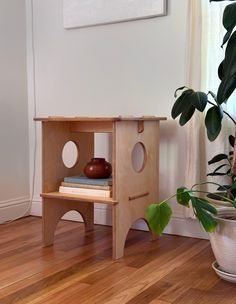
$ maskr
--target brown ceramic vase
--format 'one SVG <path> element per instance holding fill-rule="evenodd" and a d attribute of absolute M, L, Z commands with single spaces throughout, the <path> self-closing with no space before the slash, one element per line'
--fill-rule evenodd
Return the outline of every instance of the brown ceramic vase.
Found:
<path fill-rule="evenodd" d="M 88 162 L 84 169 L 84 174 L 89 178 L 109 178 L 112 172 L 112 167 L 110 163 L 105 160 L 105 158 L 92 158 L 90 162 Z"/>

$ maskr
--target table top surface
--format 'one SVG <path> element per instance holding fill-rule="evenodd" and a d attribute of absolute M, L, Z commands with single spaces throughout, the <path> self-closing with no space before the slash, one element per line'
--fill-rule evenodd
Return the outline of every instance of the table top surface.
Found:
<path fill-rule="evenodd" d="M 60 122 L 66 121 L 91 122 L 97 122 L 112 121 L 110 122 L 119 121 L 157 121 L 164 120 L 168 119 L 166 117 L 148 116 L 125 116 L 105 117 L 81 117 L 77 116 L 73 117 L 57 116 L 48 116 L 48 117 L 41 118 L 43 117 L 35 117 L 34 120 L 37 121 L 51 121 Z"/>

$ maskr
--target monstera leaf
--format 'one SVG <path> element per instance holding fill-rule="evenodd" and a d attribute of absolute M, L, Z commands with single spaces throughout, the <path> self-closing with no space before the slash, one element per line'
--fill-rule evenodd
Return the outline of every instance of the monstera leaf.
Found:
<path fill-rule="evenodd" d="M 217 215 L 217 209 L 210 204 L 204 199 L 196 196 L 196 192 L 201 192 L 201 191 L 189 189 L 185 187 L 181 187 L 177 189 L 176 194 L 171 197 L 172 198 L 176 196 L 177 202 L 183 206 L 188 207 L 190 202 L 191 202 L 194 212 L 197 218 L 207 232 L 212 232 L 216 229 L 217 222 L 214 215 Z M 154 231 L 157 235 L 161 234 L 169 222 L 172 212 L 170 207 L 168 204 L 168 199 L 163 201 L 158 204 L 152 204 L 148 206 L 147 213 L 147 220 L 152 231 Z"/>
<path fill-rule="evenodd" d="M 215 218 L 214 219 L 214 215 L 217 215 L 217 210 L 205 200 L 197 197 L 192 197 L 191 200 L 194 212 L 196 216 L 204 228 L 206 232 L 214 232 L 217 225 L 217 222 Z"/>

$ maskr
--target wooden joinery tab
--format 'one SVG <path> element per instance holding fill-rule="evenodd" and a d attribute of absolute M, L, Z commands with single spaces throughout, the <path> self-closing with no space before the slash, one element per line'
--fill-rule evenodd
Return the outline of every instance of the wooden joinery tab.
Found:
<path fill-rule="evenodd" d="M 142 133 L 144 130 L 144 121 L 138 121 L 138 133 Z"/>

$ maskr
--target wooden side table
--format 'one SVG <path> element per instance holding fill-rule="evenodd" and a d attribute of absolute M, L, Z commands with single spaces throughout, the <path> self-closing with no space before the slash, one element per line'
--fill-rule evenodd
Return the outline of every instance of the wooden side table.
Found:
<path fill-rule="evenodd" d="M 133 117 L 129 118 L 121 117 L 76 117 L 72 118 L 60 117 L 50 117 L 46 118 L 35 118 L 35 121 L 42 121 L 42 154 L 43 184 L 42 188 L 43 210 L 43 237 L 44 245 L 48 246 L 53 244 L 55 230 L 59 221 L 64 214 L 71 210 L 76 210 L 81 214 L 84 220 L 86 231 L 93 229 L 94 219 L 94 203 L 108 204 L 112 206 L 113 238 L 113 258 L 117 259 L 123 256 L 124 252 L 124 246 L 127 234 L 132 224 L 137 220 L 141 218 L 145 220 L 145 215 L 148 204 L 158 201 L 159 195 L 159 125 L 161 120 L 167 119 L 163 117 Z M 85 165 L 94 155 L 94 134 L 99 132 L 104 133 L 111 133 L 112 137 L 112 166 L 113 170 L 112 177 L 113 182 L 112 189 L 112 197 L 108 198 L 85 196 L 71 194 L 59 193 L 58 190 L 61 183 L 66 176 L 78 175 L 82 173 Z M 64 145 L 69 141 L 73 141 L 76 145 L 80 147 L 79 154 L 79 161 L 71 168 L 67 168 L 62 161 L 62 152 Z M 144 155 L 144 160 L 142 168 L 137 173 L 132 166 L 132 151 L 136 143 L 142 144 Z"/>

